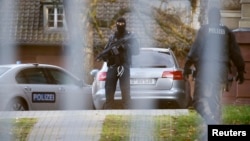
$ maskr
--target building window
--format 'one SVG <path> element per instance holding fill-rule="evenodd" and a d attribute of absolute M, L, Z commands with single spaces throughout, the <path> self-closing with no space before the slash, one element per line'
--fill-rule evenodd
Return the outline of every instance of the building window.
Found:
<path fill-rule="evenodd" d="M 65 28 L 65 23 L 66 23 L 65 21 L 64 10 L 62 5 L 54 6 L 56 5 L 44 5 L 44 25 L 45 29 L 52 30 L 62 29 Z"/>

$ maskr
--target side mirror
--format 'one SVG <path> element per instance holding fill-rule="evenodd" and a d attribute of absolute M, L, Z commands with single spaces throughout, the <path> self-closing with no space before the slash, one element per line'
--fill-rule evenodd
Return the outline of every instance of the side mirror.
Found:
<path fill-rule="evenodd" d="M 90 75 L 94 77 L 96 76 L 99 71 L 99 69 L 93 69 L 92 71 L 91 69 Z"/>

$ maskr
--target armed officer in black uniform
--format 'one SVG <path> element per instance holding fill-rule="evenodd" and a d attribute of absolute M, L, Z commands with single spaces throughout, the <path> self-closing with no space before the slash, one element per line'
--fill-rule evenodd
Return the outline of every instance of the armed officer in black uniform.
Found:
<path fill-rule="evenodd" d="M 229 70 L 230 62 L 232 62 L 237 69 L 237 75 L 236 80 L 241 85 L 244 81 L 245 65 L 239 48 L 234 35 L 228 28 L 220 23 L 220 12 L 218 8 L 211 8 L 208 13 L 208 19 L 209 23 L 201 27 L 198 32 L 197 36 L 189 53 L 184 67 L 184 74 L 186 77 L 191 73 L 189 68 L 193 65 L 196 70 L 194 94 L 194 107 L 197 111 L 205 120 L 206 124 L 219 124 L 221 121 L 221 108 L 220 104 L 221 96 L 225 87 L 227 81 Z"/>
<path fill-rule="evenodd" d="M 104 106 L 104 109 L 113 109 L 115 105 L 114 104 L 114 96 L 116 89 L 117 82 L 119 81 L 121 91 L 122 99 L 122 104 L 124 109 L 130 108 L 130 100 L 131 102 L 130 95 L 130 67 L 132 59 L 132 55 L 135 55 L 139 53 L 139 47 L 138 42 L 132 33 L 126 30 L 126 20 L 122 17 L 116 21 L 116 23 L 117 31 L 110 37 L 108 42 L 103 51 L 104 52 L 101 52 L 97 58 L 101 59 L 107 62 L 108 69 L 107 74 L 105 85 L 106 102 Z"/>

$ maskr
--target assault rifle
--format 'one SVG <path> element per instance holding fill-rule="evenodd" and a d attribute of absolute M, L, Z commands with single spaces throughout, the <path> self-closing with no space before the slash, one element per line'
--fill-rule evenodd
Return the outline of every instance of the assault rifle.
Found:
<path fill-rule="evenodd" d="M 131 35 L 127 35 L 129 36 L 126 36 L 123 38 L 116 41 L 112 41 L 108 43 L 103 51 L 97 55 L 96 60 L 104 60 L 104 61 L 111 55 L 118 55 L 119 53 L 119 49 L 120 47 L 124 47 L 123 44 L 133 38 L 133 36 Z"/>

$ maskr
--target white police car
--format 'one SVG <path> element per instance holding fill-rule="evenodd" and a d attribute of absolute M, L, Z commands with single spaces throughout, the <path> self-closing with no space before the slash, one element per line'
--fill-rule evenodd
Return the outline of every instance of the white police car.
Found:
<path fill-rule="evenodd" d="M 91 94 L 91 85 L 88 85 L 64 69 L 60 67 L 52 65 L 44 64 L 11 64 L 7 65 L 0 65 L 0 110 L 16 111 L 21 110 L 67 110 L 72 109 L 76 110 L 81 109 L 93 109 L 92 99 Z"/>

